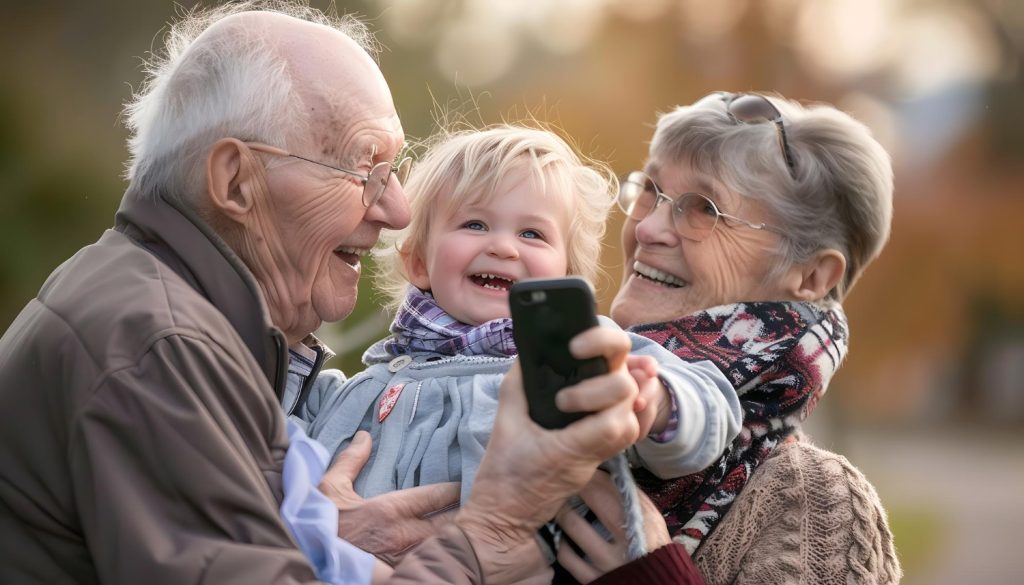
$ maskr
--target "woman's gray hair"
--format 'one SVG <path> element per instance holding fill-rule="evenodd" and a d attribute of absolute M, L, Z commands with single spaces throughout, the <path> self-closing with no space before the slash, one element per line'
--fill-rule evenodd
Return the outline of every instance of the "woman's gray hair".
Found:
<path fill-rule="evenodd" d="M 817 251 L 830 248 L 840 251 L 847 260 L 846 274 L 826 298 L 841 301 L 869 263 L 877 257 L 889 237 L 892 215 L 893 175 L 890 156 L 872 136 L 868 128 L 845 113 L 825 104 L 804 105 L 772 95 L 769 99 L 781 113 L 795 168 L 795 178 L 791 175 L 781 150 L 776 125 L 770 122 L 746 124 L 737 122 L 726 112 L 726 99 L 711 95 L 690 106 L 682 106 L 659 117 L 650 148 L 650 158 L 664 164 L 682 164 L 738 194 L 764 203 L 783 236 L 774 270 L 777 275 L 792 265 L 808 261 Z"/>
<path fill-rule="evenodd" d="M 366 26 L 353 17 L 327 14 L 307 5 L 304 1 L 257 0 L 189 11 L 171 26 L 165 37 L 164 49 L 145 63 L 146 80 L 125 106 L 123 114 L 130 134 L 128 145 L 130 155 L 126 172 L 130 190 L 151 197 L 159 193 L 194 207 L 204 182 L 204 161 L 209 147 L 219 138 L 228 137 L 264 142 L 288 149 L 290 139 L 309 126 L 300 98 L 294 90 L 286 62 L 268 43 L 263 32 L 249 20 L 227 21 L 212 31 L 208 28 L 229 16 L 250 11 L 274 12 L 333 28 L 350 37 L 376 59 L 378 45 Z"/>

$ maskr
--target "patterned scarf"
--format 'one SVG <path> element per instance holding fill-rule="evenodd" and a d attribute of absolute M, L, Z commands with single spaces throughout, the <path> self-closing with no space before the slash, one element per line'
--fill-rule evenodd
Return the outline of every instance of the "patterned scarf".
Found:
<path fill-rule="evenodd" d="M 414 287 L 410 287 L 407 296 L 399 308 L 390 329 L 392 336 L 370 347 L 363 357 L 364 363 L 369 364 L 386 360 L 399 355 L 429 353 L 449 356 L 466 355 L 509 357 L 517 355 L 512 332 L 511 318 L 500 318 L 475 326 L 459 322 L 438 305 L 430 293 L 423 292 Z"/>
<path fill-rule="evenodd" d="M 636 326 L 629 330 L 654 340 L 685 361 L 711 360 L 736 387 L 744 413 L 743 429 L 718 460 L 701 472 L 670 480 L 662 480 L 643 469 L 635 470 L 637 482 L 664 513 L 670 534 L 692 554 L 725 514 L 754 471 L 776 446 L 796 433 L 801 423 L 816 405 L 846 353 L 848 333 L 846 317 L 837 303 L 825 308 L 810 303 L 790 302 L 761 302 L 718 306 L 671 322 Z"/>

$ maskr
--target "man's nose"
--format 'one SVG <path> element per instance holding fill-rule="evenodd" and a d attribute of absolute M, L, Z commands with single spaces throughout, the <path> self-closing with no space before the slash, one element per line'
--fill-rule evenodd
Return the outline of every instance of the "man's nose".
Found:
<path fill-rule="evenodd" d="M 402 186 L 394 175 L 389 181 L 380 199 L 367 209 L 365 220 L 378 223 L 389 229 L 402 229 L 410 223 L 411 215 L 407 197 Z"/>

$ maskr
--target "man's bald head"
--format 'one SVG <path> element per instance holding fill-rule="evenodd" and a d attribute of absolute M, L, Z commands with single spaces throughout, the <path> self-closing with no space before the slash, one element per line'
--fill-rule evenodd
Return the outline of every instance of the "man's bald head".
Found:
<path fill-rule="evenodd" d="M 339 95 L 348 80 L 362 80 L 349 90 L 357 100 L 361 91 L 369 91 L 380 99 L 379 86 L 385 83 L 371 55 L 375 53 L 375 42 L 364 25 L 351 17 L 336 18 L 300 4 L 274 1 L 241 3 L 190 13 L 172 26 L 165 39 L 165 49 L 147 66 L 148 80 L 124 110 L 130 132 L 128 174 L 131 196 L 151 197 L 158 193 L 194 206 L 203 190 L 203 162 L 210 144 L 225 135 L 287 146 L 293 136 L 309 136 L 311 131 L 340 114 L 348 97 Z"/>
<path fill-rule="evenodd" d="M 380 117 L 394 116 L 391 94 L 378 66 L 364 47 L 343 31 L 322 24 L 299 20 L 281 14 L 264 12 L 249 12 L 233 15 L 224 21 L 225 26 L 240 25 L 261 35 L 269 48 L 280 57 L 292 84 L 292 93 L 300 106 L 292 137 L 287 138 L 287 146 L 331 161 L 343 156 L 345 165 L 354 166 L 374 149 L 379 152 L 382 145 L 375 145 L 352 152 L 344 138 L 359 120 L 362 111 L 371 106 Z"/>

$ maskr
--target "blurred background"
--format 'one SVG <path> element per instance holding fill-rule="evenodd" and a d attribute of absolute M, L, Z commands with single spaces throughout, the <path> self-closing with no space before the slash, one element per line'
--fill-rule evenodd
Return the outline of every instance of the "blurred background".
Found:
<path fill-rule="evenodd" d="M 895 220 L 890 244 L 846 302 L 852 330 L 851 354 L 808 426 L 816 442 L 850 457 L 876 485 L 889 513 L 908 584 L 1024 582 L 1018 543 L 1024 524 L 1024 253 L 1024 2 L 1017 0 L 366 0 L 337 3 L 337 10 L 364 16 L 385 47 L 380 61 L 410 138 L 431 134 L 439 112 L 460 112 L 480 124 L 533 116 L 557 125 L 587 153 L 623 173 L 642 165 L 656 115 L 716 90 L 771 90 L 799 100 L 831 102 L 864 121 L 893 156 L 896 175 Z M 7 327 L 55 266 L 110 226 L 125 184 L 121 178 L 126 153 L 119 109 L 142 80 L 141 57 L 161 47 L 162 29 L 181 7 L 161 0 L 102 0 L 67 3 L 41 0 L 0 4 L 0 276 L 0 326 Z M 383 334 L 387 323 L 367 285 L 353 318 L 321 333 L 341 355 L 333 365 L 354 371 L 362 348 Z M 622 261 L 616 246 L 622 216 L 614 213 L 604 256 L 608 276 L 597 284 L 602 310 L 614 294 Z"/>

